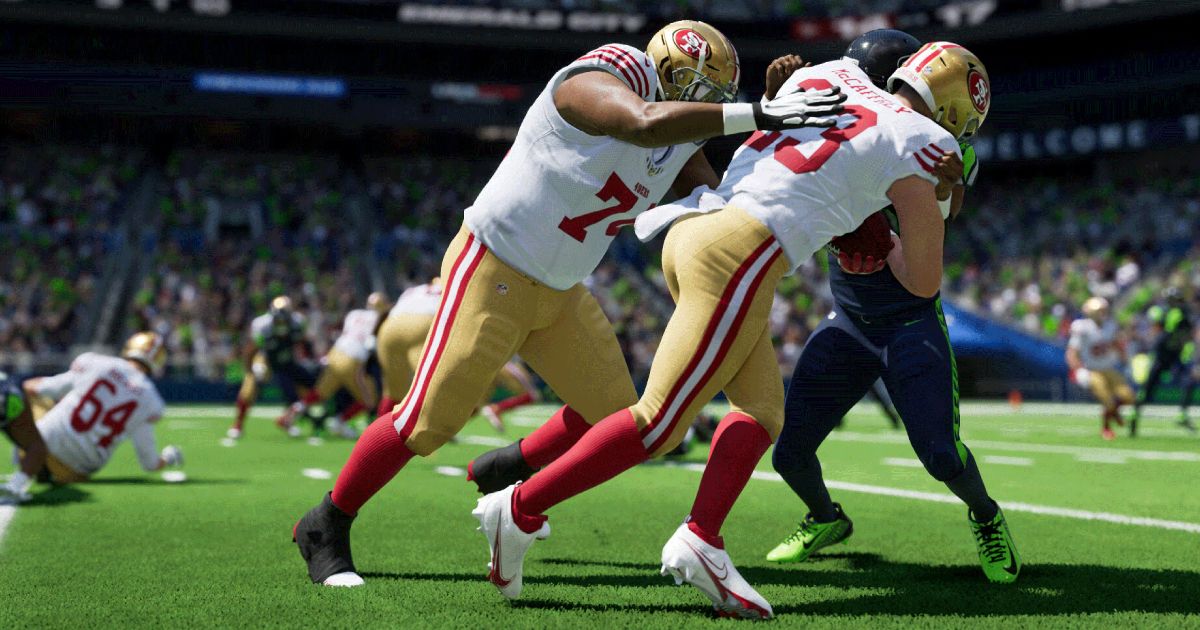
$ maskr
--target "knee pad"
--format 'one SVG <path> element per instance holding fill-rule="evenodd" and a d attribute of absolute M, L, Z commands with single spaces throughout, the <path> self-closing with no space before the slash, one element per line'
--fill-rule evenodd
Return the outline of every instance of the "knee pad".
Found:
<path fill-rule="evenodd" d="M 920 459 L 929 474 L 938 481 L 945 482 L 953 479 L 963 472 L 964 467 L 956 448 L 938 449 L 921 455 Z"/>

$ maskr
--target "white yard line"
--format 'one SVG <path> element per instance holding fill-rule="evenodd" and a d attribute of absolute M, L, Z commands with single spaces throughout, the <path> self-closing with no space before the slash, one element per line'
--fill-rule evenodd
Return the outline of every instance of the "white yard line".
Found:
<path fill-rule="evenodd" d="M 2 545 L 8 528 L 15 516 L 16 510 L 16 506 L 7 505 L 3 506 L 0 506 L 0 545 Z"/>
<path fill-rule="evenodd" d="M 497 437 L 469 435 L 458 435 L 458 442 L 466 444 L 500 447 L 509 445 L 514 440 Z"/>
<path fill-rule="evenodd" d="M 466 469 L 452 466 L 438 466 L 434 469 L 436 473 L 446 476 L 457 477 L 464 477 L 467 473 Z"/>
<path fill-rule="evenodd" d="M 1200 523 L 1184 522 L 1074 509 L 1007 501 L 1002 499 L 998 501 L 1007 513 L 1021 512 L 1091 521 L 1098 521 L 1124 525 L 1133 525 L 1200 534 Z M 948 504 L 961 504 L 960 500 L 952 494 L 917 491 L 881 486 L 827 480 L 826 484 L 829 488 L 852 492 Z M 751 475 L 754 479 L 773 482 L 783 482 L 782 478 L 776 473 L 765 471 L 756 471 Z M 681 468 L 703 473 L 704 465 L 696 463 L 675 464 L 668 462 L 666 466 Z"/>
<path fill-rule="evenodd" d="M 316 468 L 306 468 L 301 471 L 302 476 L 312 479 L 319 480 L 324 480 L 331 479 L 333 476 L 332 472 L 324 469 Z"/>
<path fill-rule="evenodd" d="M 918 459 L 908 458 L 887 457 L 882 460 L 882 463 L 886 465 L 899 467 L 918 468 L 922 468 L 923 464 Z"/>
<path fill-rule="evenodd" d="M 1047 453 L 1069 455 L 1080 457 L 1098 457 L 1134 459 L 1138 460 L 1187 462 L 1200 463 L 1200 452 L 1190 451 L 1163 451 L 1126 448 L 1108 448 L 987 440 L 977 440 L 968 438 L 964 440 L 973 450 L 993 450 L 1029 453 Z M 849 431 L 833 431 L 827 439 L 837 441 L 894 444 L 909 444 L 907 436 L 902 433 L 869 433 Z"/>
<path fill-rule="evenodd" d="M 1030 458 L 989 455 L 981 458 L 983 463 L 1001 465 L 1024 466 L 1026 467 L 1034 465 L 1034 460 Z"/>

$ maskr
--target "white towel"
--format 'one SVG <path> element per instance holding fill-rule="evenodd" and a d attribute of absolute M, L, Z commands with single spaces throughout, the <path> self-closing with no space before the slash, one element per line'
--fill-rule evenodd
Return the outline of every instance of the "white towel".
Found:
<path fill-rule="evenodd" d="M 635 221 L 635 232 L 638 238 L 644 242 L 653 239 L 659 232 L 684 215 L 709 213 L 723 208 L 727 205 L 727 201 L 707 186 L 702 185 L 697 187 L 686 197 L 672 203 L 653 208 L 639 215 Z"/>

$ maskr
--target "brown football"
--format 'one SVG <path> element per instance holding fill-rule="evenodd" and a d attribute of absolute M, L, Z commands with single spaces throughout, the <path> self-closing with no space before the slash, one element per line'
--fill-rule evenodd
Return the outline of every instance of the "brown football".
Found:
<path fill-rule="evenodd" d="M 836 255 L 843 253 L 853 258 L 855 254 L 860 254 L 864 260 L 869 256 L 877 260 L 885 259 L 894 246 L 891 237 L 890 223 L 882 210 L 868 217 L 855 231 L 831 239 L 830 245 Z"/>

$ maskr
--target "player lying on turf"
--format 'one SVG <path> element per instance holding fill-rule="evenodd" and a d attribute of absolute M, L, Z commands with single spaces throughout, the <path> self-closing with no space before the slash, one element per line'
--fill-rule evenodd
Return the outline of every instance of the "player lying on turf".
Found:
<path fill-rule="evenodd" d="M 377 413 L 382 416 L 392 411 L 400 397 L 408 390 L 418 367 L 425 341 L 432 326 L 442 295 L 441 278 L 435 278 L 429 283 L 412 287 L 402 294 L 379 330 L 378 337 L 378 354 L 383 374 L 383 396 Z M 481 412 L 497 431 L 504 431 L 503 412 L 540 400 L 540 395 L 530 376 L 517 359 L 509 360 L 497 375 L 495 386 L 511 393 L 509 397 L 481 408 Z"/>
<path fill-rule="evenodd" d="M 653 37 L 648 53 L 617 43 L 592 50 L 556 73 L 526 115 L 511 150 L 465 216 L 464 225 L 443 259 L 444 292 L 413 383 L 396 410 L 377 419 L 359 440 L 331 492 L 295 525 L 294 536 L 313 582 L 335 585 L 361 585 L 350 555 L 349 530 L 357 511 L 415 455 L 430 455 L 461 429 L 506 362 L 518 353 L 567 404 L 521 444 L 530 463 L 550 462 L 574 443 L 595 422 L 635 401 L 637 397 L 613 328 L 582 281 L 594 270 L 620 228 L 660 200 L 670 188 L 679 195 L 719 181 L 699 148 L 706 138 L 754 130 L 830 126 L 844 96 L 831 90 L 795 91 L 766 105 L 735 103 L 741 68 L 732 45 L 719 31 L 703 23 L 687 21 L 670 24 Z"/>
<path fill-rule="evenodd" d="M 1111 317 L 1108 302 L 1105 298 L 1096 296 L 1085 301 L 1081 309 L 1084 316 L 1072 322 L 1065 358 L 1069 369 L 1069 380 L 1085 390 L 1089 391 L 1102 406 L 1102 424 L 1101 437 L 1106 440 L 1113 440 L 1115 435 L 1111 428 L 1111 424 L 1124 425 L 1120 415 L 1122 406 L 1133 404 L 1135 400 L 1133 389 L 1121 371 L 1126 362 L 1125 346 L 1118 338 L 1118 326 Z"/>
<path fill-rule="evenodd" d="M 239 439 L 243 434 L 244 422 L 250 408 L 256 400 L 259 387 L 274 378 L 283 393 L 285 406 L 300 400 L 302 392 L 306 392 L 314 385 L 316 374 L 299 360 L 300 352 L 309 348 L 304 332 L 305 318 L 293 308 L 291 300 L 286 296 L 278 296 L 272 299 L 269 311 L 252 320 L 249 340 L 244 344 L 243 355 L 246 372 L 237 398 L 235 423 L 227 432 L 228 438 Z M 293 435 L 299 435 L 299 429 L 281 419 L 276 424 Z"/>
<path fill-rule="evenodd" d="M 365 308 L 352 310 L 345 315 L 342 331 L 332 347 L 322 359 L 319 373 L 314 385 L 300 400 L 290 405 L 284 417 L 284 425 L 294 425 L 296 419 L 320 410 L 321 416 L 319 422 L 323 422 L 325 404 L 340 390 L 348 391 L 354 400 L 348 407 L 338 412 L 333 421 L 332 434 L 349 439 L 357 438 L 357 432 L 347 422 L 363 411 L 376 409 L 379 403 L 378 385 L 366 368 L 376 348 L 376 339 L 381 325 L 385 322 L 391 306 L 386 295 L 378 291 L 368 295 Z"/>
<path fill-rule="evenodd" d="M 155 445 L 154 425 L 162 416 L 164 404 L 149 375 L 160 376 L 165 363 L 166 353 L 161 337 L 156 333 L 144 332 L 132 336 L 126 343 L 119 358 L 90 353 L 82 354 L 73 361 L 69 370 L 54 376 L 29 379 L 23 385 L 24 405 L 37 401 L 33 406 L 48 406 L 49 410 L 36 420 L 36 429 L 40 433 L 48 451 L 43 467 L 36 471 L 36 479 L 59 484 L 85 481 L 105 465 L 118 445 L 127 438 L 132 440 L 140 463 L 145 470 L 151 471 L 182 464 L 182 453 L 177 446 L 166 446 L 160 454 Z M 19 501 L 28 499 L 28 479 L 24 480 L 25 489 L 18 491 L 10 479 L 9 495 Z M 10 389 L 7 393 L 11 397 L 15 392 Z"/>
<path fill-rule="evenodd" d="M 773 466 L 807 506 L 808 512 L 794 533 L 766 555 L 769 561 L 801 562 L 820 549 L 849 539 L 854 527 L 839 504 L 833 502 L 823 479 L 816 451 L 844 415 L 882 377 L 913 448 L 926 470 L 967 504 L 969 524 L 977 544 L 978 556 L 988 580 L 1011 583 L 1021 567 L 1002 512 L 987 492 L 973 456 L 959 438 L 959 411 L 956 366 L 938 296 L 911 293 L 887 264 L 893 244 L 889 222 L 894 223 L 895 209 L 889 208 L 871 218 L 852 234 L 832 240 L 830 250 L 830 282 L 835 308 L 812 334 L 798 361 L 786 396 L 785 423 L 774 450 Z M 976 101 L 969 68 L 976 61 L 959 50 L 932 45 L 923 49 L 916 39 L 898 30 L 871 31 L 852 42 L 846 53 L 883 90 L 895 71 L 894 87 L 901 82 L 912 86 L 919 68 L 950 64 L 967 69 L 952 75 L 926 75 L 934 103 L 945 103 L 948 121 L 957 113 L 959 125 L 943 122 L 944 127 L 956 134 L 966 154 L 967 123 L 982 124 L 988 100 Z M 961 205 L 963 184 L 973 181 L 975 168 L 954 158 L 921 153 L 922 164 L 938 175 L 937 197 L 953 217 Z M 903 60 L 910 61 L 901 73 L 896 70 Z"/>
<path fill-rule="evenodd" d="M 786 80 L 776 100 L 806 89 L 840 88 L 849 97 L 835 129 L 757 132 L 738 150 L 716 192 L 696 191 L 686 200 L 650 210 L 636 220 L 637 235 L 645 241 L 670 224 L 663 251 L 663 272 L 677 307 L 665 329 L 642 397 L 637 403 L 602 420 L 573 447 L 526 482 L 483 497 L 474 511 L 491 552 L 490 581 L 508 598 L 521 594 L 524 556 L 532 543 L 550 534 L 545 511 L 675 446 L 700 408 L 723 390 L 732 408 L 718 427 L 692 510 L 662 550 L 662 573 L 700 588 L 720 614 L 757 618 L 772 617 L 771 605 L 740 576 L 724 548 L 719 530 L 755 467 L 783 425 L 784 394 L 767 324 L 777 283 L 833 237 L 850 232 L 889 203 L 897 209 L 901 240 L 888 260 L 899 281 L 911 294 L 932 299 L 940 289 L 944 211 L 939 208 L 931 159 L 959 152 L 955 136 L 976 129 L 986 113 L 987 101 L 971 106 L 971 95 L 986 94 L 987 74 L 977 58 L 957 45 L 941 42 L 930 48 L 920 74 L 899 69 L 896 95 L 877 88 L 855 62 L 840 60 L 797 71 Z"/>

